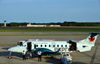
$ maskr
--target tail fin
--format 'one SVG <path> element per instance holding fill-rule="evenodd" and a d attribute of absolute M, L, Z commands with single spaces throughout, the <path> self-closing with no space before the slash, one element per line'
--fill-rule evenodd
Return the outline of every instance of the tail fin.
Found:
<path fill-rule="evenodd" d="M 100 33 L 90 33 L 90 35 L 85 39 L 78 42 L 83 43 L 91 44 L 93 47 L 94 45 L 99 34 Z"/>

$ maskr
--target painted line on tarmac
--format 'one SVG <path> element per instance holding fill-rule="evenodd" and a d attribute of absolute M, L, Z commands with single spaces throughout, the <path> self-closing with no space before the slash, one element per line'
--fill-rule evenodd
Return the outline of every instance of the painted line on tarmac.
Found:
<path fill-rule="evenodd" d="M 97 45 L 93 55 L 91 59 L 90 64 L 93 64 L 97 51 L 98 47 Z"/>

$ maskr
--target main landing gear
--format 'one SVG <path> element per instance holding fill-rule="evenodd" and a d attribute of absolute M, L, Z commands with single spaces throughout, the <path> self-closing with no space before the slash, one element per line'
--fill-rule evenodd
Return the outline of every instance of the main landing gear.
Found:
<path fill-rule="evenodd" d="M 55 58 L 52 56 L 49 58 L 52 60 Z"/>

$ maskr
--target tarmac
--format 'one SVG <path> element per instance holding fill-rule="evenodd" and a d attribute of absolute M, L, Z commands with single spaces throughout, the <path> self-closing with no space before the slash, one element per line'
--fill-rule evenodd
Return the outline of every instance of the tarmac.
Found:
<path fill-rule="evenodd" d="M 89 32 L 0 32 L 0 34 L 89 34 Z"/>
<path fill-rule="evenodd" d="M 52 38 L 56 40 L 62 40 L 60 41 L 67 40 L 65 41 L 70 40 L 79 40 L 84 39 L 88 36 L 0 36 L 0 64 L 60 64 L 60 61 L 61 55 L 54 55 L 55 59 L 53 60 L 49 59 L 51 58 L 47 56 L 42 56 L 42 61 L 40 62 L 38 62 L 38 58 L 35 56 L 32 57 L 34 58 L 24 61 L 22 59 L 22 54 L 20 53 L 12 53 L 12 59 L 8 59 L 7 56 L 8 58 L 9 52 L 6 50 L 9 48 L 15 45 L 17 45 L 16 43 L 18 42 L 16 41 L 23 40 L 30 38 L 37 39 L 35 38 L 42 39 L 46 39 L 44 38 L 48 39 L 52 39 Z M 90 50 L 92 51 L 82 52 L 75 52 L 71 53 L 72 58 L 73 60 L 73 64 L 100 64 L 100 46 L 98 45 L 97 45 Z M 100 44 L 100 35 L 97 39 L 96 44 Z"/>
<path fill-rule="evenodd" d="M 12 53 L 12 59 L 8 59 L 7 56 L 8 58 L 9 52 L 6 50 L 11 47 L 8 46 L 4 47 L 6 46 L 1 46 L 0 49 L 0 64 L 60 64 L 60 61 L 61 55 L 54 55 L 55 59 L 53 60 L 51 60 L 49 56 L 42 56 L 42 61 L 40 62 L 38 62 L 38 58 L 35 56 L 33 56 L 33 58 L 27 60 L 23 60 L 22 58 L 22 54 L 20 53 Z M 73 64 L 100 64 L 100 46 L 95 47 L 97 46 L 94 47 L 90 50 L 92 51 L 82 52 L 75 52 L 71 53 L 72 58 L 73 60 Z"/>

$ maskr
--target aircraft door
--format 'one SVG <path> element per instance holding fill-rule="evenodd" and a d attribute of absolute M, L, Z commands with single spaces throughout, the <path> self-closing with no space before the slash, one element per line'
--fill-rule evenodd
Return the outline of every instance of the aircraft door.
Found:
<path fill-rule="evenodd" d="M 34 44 L 34 49 L 36 49 L 36 44 Z"/>
<path fill-rule="evenodd" d="M 32 48 L 31 42 L 28 42 L 27 45 L 27 50 L 30 51 L 31 51 L 31 46 Z"/>
<path fill-rule="evenodd" d="M 36 46 L 38 45 L 34 44 L 34 50 L 33 48 L 34 54 L 38 53 L 36 51 Z"/>
<path fill-rule="evenodd" d="M 70 39 L 69 44 L 69 51 L 76 51 L 77 49 L 77 43 L 76 42 L 72 42 Z"/>

